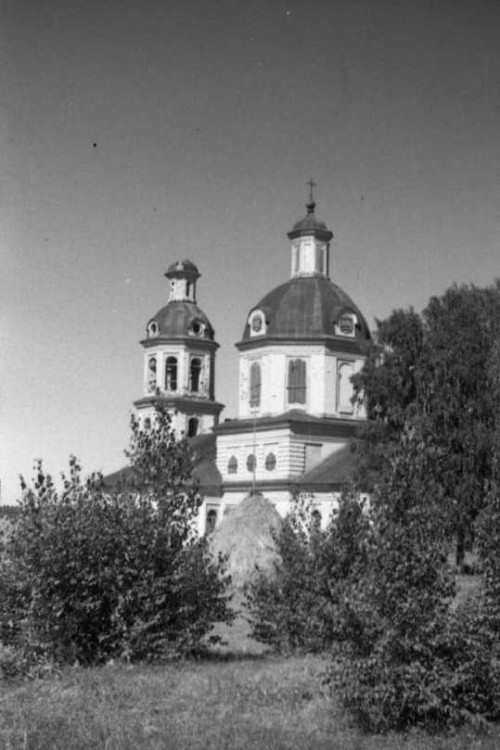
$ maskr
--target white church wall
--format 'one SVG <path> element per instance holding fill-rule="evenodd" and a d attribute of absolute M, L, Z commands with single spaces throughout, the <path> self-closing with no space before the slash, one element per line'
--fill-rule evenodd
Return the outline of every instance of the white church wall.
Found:
<path fill-rule="evenodd" d="M 222 476 L 224 481 L 236 482 L 240 481 L 248 483 L 253 478 L 253 470 L 248 469 L 247 462 L 250 455 L 256 455 L 256 466 L 255 475 L 257 481 L 262 481 L 287 478 L 290 471 L 290 432 L 287 427 L 263 432 L 256 432 L 254 436 L 251 432 L 247 432 L 234 435 L 220 435 L 217 439 L 217 466 Z M 229 472 L 229 460 L 234 457 L 237 462 L 237 470 Z M 268 461 L 266 469 L 266 459 L 271 453 L 275 456 L 276 462 L 273 468 Z"/>
<path fill-rule="evenodd" d="M 232 510 L 249 496 L 248 490 L 227 493 L 221 498 L 205 498 L 200 508 L 195 524 L 196 531 L 201 536 L 210 532 L 210 523 L 214 523 L 217 527 Z M 317 493 L 304 492 L 303 495 L 310 504 L 311 511 L 319 511 L 321 528 L 326 528 L 331 519 L 333 511 L 338 509 L 341 494 L 338 490 L 329 492 Z M 263 496 L 272 504 L 283 518 L 292 510 L 294 501 L 292 493 L 286 489 L 276 490 L 269 489 L 262 492 Z"/>
<path fill-rule="evenodd" d="M 350 405 L 352 387 L 349 378 L 361 369 L 364 359 L 360 357 L 352 357 L 333 353 L 324 346 L 291 344 L 279 346 L 270 346 L 242 353 L 240 357 L 240 374 L 239 419 L 248 419 L 252 417 L 276 416 L 292 409 L 302 410 L 314 416 L 322 417 L 327 416 L 331 417 L 358 418 L 363 416 L 361 412 Z M 306 364 L 306 399 L 304 404 L 289 403 L 287 386 L 288 368 L 290 359 L 302 359 Z M 254 362 L 260 363 L 261 371 L 261 385 L 260 402 L 258 406 L 251 406 L 250 369 Z"/>
<path fill-rule="evenodd" d="M 255 478 L 256 482 L 298 479 L 304 473 L 344 446 L 346 441 L 334 437 L 324 436 L 313 438 L 308 434 L 294 434 L 287 426 L 280 429 L 270 429 L 262 432 L 256 431 L 254 436 L 251 432 L 228 435 L 219 435 L 217 439 L 217 466 L 224 482 L 239 482 L 247 484 L 252 481 L 254 472 L 248 465 L 249 456 L 255 455 L 256 459 Z M 235 465 L 234 460 L 236 460 L 237 470 L 230 470 L 230 460 L 234 469 Z M 276 460 L 274 466 L 269 458 L 272 454 Z"/>

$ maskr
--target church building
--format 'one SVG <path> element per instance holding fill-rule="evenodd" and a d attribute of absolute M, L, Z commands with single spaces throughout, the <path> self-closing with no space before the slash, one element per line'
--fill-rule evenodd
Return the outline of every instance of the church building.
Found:
<path fill-rule="evenodd" d="M 241 340 L 236 344 L 239 354 L 239 399 L 237 419 L 219 421 L 223 406 L 215 397 L 215 363 L 218 346 L 210 320 L 197 304 L 196 287 L 201 274 L 190 259 L 173 263 L 165 273 L 169 283 L 169 302 L 147 323 L 144 350 L 143 395 L 134 404 L 144 425 L 153 419 L 155 402 L 167 404 L 177 434 L 189 437 L 204 503 L 199 518 L 199 533 L 209 531 L 251 492 L 260 492 L 285 516 L 293 496 L 298 492 L 307 493 L 320 519 L 325 522 L 349 474 L 352 458 L 349 444 L 365 415 L 362 408 L 352 403 L 352 376 L 363 367 L 365 345 L 370 339 L 370 331 L 361 311 L 333 279 L 330 244 L 334 234 L 315 215 L 315 203 L 311 192 L 305 217 L 296 223 L 288 234 L 290 245 L 290 279 L 265 294 L 244 318 Z"/>

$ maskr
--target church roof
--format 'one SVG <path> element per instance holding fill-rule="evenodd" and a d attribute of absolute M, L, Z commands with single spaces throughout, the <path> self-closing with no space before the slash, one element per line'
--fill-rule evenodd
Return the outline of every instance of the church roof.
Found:
<path fill-rule="evenodd" d="M 218 470 L 215 462 L 216 458 L 216 436 L 212 433 L 201 434 L 189 440 L 189 446 L 192 454 L 194 465 L 193 474 L 199 482 L 201 491 L 204 495 L 222 497 L 222 478 Z"/>
<path fill-rule="evenodd" d="M 261 300 L 249 313 L 259 309 L 264 313 L 266 325 L 264 334 L 252 338 L 248 318 L 242 337 L 243 341 L 263 342 L 267 339 L 284 339 L 288 340 L 326 338 L 335 337 L 335 327 L 343 313 L 349 311 L 355 313 L 357 320 L 355 331 L 355 341 L 365 341 L 370 339 L 369 327 L 359 309 L 342 289 L 327 278 L 314 276 L 312 277 L 295 277 L 275 288 L 266 295 Z"/>
<path fill-rule="evenodd" d="M 317 492 L 330 489 L 334 486 L 344 485 L 351 480 L 355 466 L 355 454 L 352 445 L 347 444 L 326 458 L 310 470 L 303 474 L 298 482 L 299 488 L 306 489 L 313 489 Z"/>
<path fill-rule="evenodd" d="M 200 490 L 204 496 L 219 497 L 222 495 L 222 478 L 215 464 L 216 452 L 216 438 L 214 434 L 211 433 L 207 434 L 202 434 L 188 440 L 188 445 L 193 461 L 193 477 L 199 482 Z M 126 466 L 108 475 L 104 479 L 105 487 L 110 491 L 114 489 L 123 481 L 125 481 L 132 470 L 130 466 Z"/>
<path fill-rule="evenodd" d="M 214 330 L 208 318 L 204 312 L 196 303 L 186 300 L 171 300 L 164 307 L 159 310 L 153 318 L 149 321 L 148 326 L 155 321 L 158 327 L 157 336 L 169 338 L 182 338 L 187 336 L 191 336 L 214 340 Z"/>

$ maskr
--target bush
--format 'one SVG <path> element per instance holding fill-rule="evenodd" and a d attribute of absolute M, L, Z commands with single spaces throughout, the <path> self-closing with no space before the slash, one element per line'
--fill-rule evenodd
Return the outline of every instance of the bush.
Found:
<path fill-rule="evenodd" d="M 341 635 L 341 623 L 338 610 L 346 581 L 355 578 L 355 571 L 363 554 L 363 540 L 367 533 L 368 527 L 361 505 L 355 496 L 348 492 L 342 497 L 338 510 L 333 514 L 327 529 L 321 530 L 313 514 L 310 502 L 304 497 L 296 498 L 293 509 L 284 520 L 280 530 L 274 533 L 279 559 L 270 575 L 260 571 L 246 590 L 246 604 L 254 638 L 272 647 L 278 652 L 301 650 L 312 652 L 324 651 Z"/>
<path fill-rule="evenodd" d="M 498 676 L 491 658 L 491 634 L 479 613 L 463 608 L 453 613 L 449 606 L 454 593 L 454 581 L 447 568 L 445 550 L 446 528 L 440 514 L 444 512 L 438 486 L 433 479 L 439 454 L 428 448 L 414 428 L 402 436 L 399 450 L 385 476 L 374 491 L 369 515 L 371 531 L 366 557 L 366 566 L 356 585 L 351 588 L 342 613 L 346 637 L 343 655 L 332 667 L 332 679 L 341 693 L 343 702 L 364 730 L 374 732 L 407 729 L 412 726 L 441 729 L 461 724 L 472 717 L 490 719 L 498 716 Z"/>
<path fill-rule="evenodd" d="M 7 551 L 0 577 L 0 640 L 28 654 L 39 654 L 56 662 L 93 664 L 113 657 L 131 659 L 164 659 L 198 649 L 216 621 L 231 621 L 222 562 L 213 563 L 208 556 L 204 541 L 196 538 L 192 525 L 201 501 L 191 479 L 191 465 L 185 442 L 175 440 L 167 414 L 159 411 L 155 427 L 142 431 L 136 421 L 132 421 L 131 468 L 119 488 L 109 493 L 100 474 L 82 480 L 78 460 L 71 458 L 69 477 L 64 477 L 62 493 L 57 492 L 51 479 L 38 462 L 33 487 L 25 486 L 20 518 Z"/>

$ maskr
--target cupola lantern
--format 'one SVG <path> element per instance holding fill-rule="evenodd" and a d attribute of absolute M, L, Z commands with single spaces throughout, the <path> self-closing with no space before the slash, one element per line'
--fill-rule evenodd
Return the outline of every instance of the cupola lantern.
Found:
<path fill-rule="evenodd" d="M 305 217 L 294 225 L 293 229 L 288 234 L 288 238 L 292 241 L 291 250 L 291 277 L 312 276 L 318 276 L 330 278 L 329 244 L 334 234 L 328 229 L 325 223 L 318 220 L 315 214 L 315 204 L 313 192 L 314 183 L 311 178 L 307 183 L 309 187 L 309 199 L 306 205 L 307 213 Z"/>

